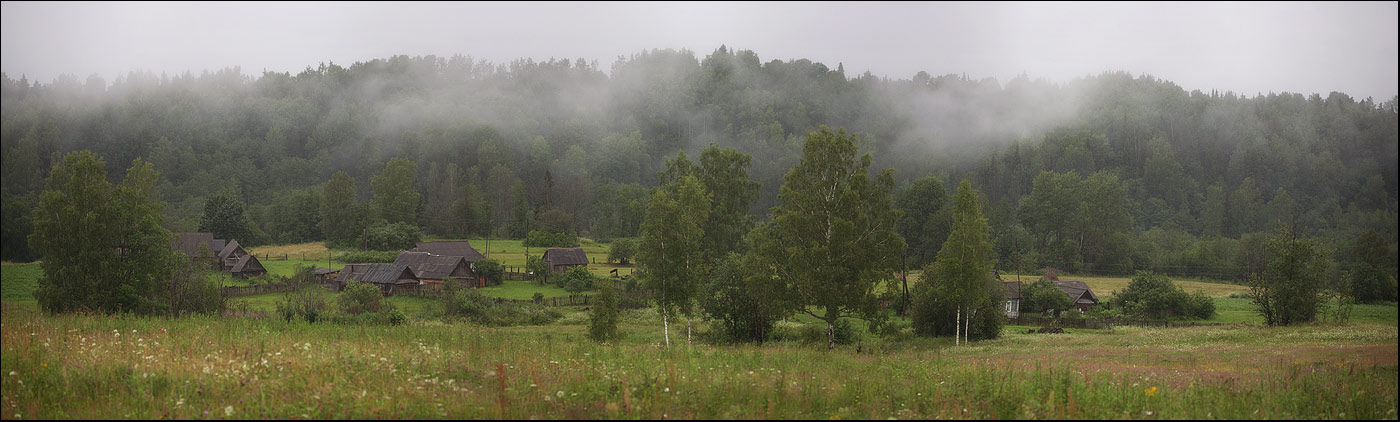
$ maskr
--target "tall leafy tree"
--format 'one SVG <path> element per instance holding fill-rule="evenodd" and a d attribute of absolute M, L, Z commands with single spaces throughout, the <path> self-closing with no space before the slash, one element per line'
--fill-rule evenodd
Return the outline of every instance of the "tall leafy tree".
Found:
<path fill-rule="evenodd" d="M 163 227 L 163 203 L 156 199 L 154 188 L 158 176 L 151 164 L 135 159 L 122 184 L 114 188 L 107 182 L 103 160 L 90 151 L 79 151 L 67 154 L 62 161 L 54 166 L 34 213 L 34 233 L 29 236 L 30 247 L 42 257 L 42 273 L 35 296 L 44 311 L 57 313 L 88 309 L 106 312 L 128 311 L 148 314 L 161 313 L 169 309 L 169 302 L 161 299 L 166 296 L 175 257 L 170 245 L 172 234 Z"/>
<path fill-rule="evenodd" d="M 1315 239 L 1299 235 L 1294 228 L 1281 224 L 1267 242 L 1267 248 L 1270 258 L 1264 273 L 1251 275 L 1249 281 L 1253 302 L 1268 325 L 1288 325 L 1313 321 L 1325 297 L 1323 293 L 1327 285 L 1325 276 L 1330 263 L 1330 252 Z"/>
<path fill-rule="evenodd" d="M 704 223 L 708 215 L 710 198 L 700 181 L 693 175 L 685 175 L 670 183 L 654 189 L 642 224 L 639 248 L 636 257 L 639 270 L 645 274 L 644 281 L 654 292 L 658 310 L 662 314 L 664 334 L 669 347 L 669 320 L 679 314 L 689 316 L 692 310 L 702 271 L 701 251 Z"/>
<path fill-rule="evenodd" d="M 356 187 L 354 182 L 347 173 L 342 171 L 337 173 L 322 187 L 320 210 L 321 214 L 320 227 L 327 240 L 334 246 L 347 246 L 353 244 L 364 236 L 365 229 L 364 222 L 366 217 L 363 206 L 356 202 Z"/>
<path fill-rule="evenodd" d="M 906 240 L 911 258 L 905 265 L 913 267 L 923 266 L 935 256 L 948 234 L 951 222 L 951 208 L 947 203 L 947 191 L 942 181 L 936 176 L 927 176 L 915 180 L 898 191 L 895 196 L 895 204 L 903 213 L 899 222 L 899 234 Z"/>
<path fill-rule="evenodd" d="M 387 163 L 385 169 L 371 180 L 371 188 L 373 192 L 373 198 L 371 202 L 371 211 L 376 218 L 384 220 L 390 223 L 400 223 L 417 224 L 417 212 L 422 195 L 414 189 L 413 182 L 417 171 L 416 163 L 406 158 L 396 158 Z"/>
<path fill-rule="evenodd" d="M 872 158 L 869 153 L 857 159 L 857 137 L 842 129 L 837 133 L 823 126 L 808 135 L 800 162 L 787 173 L 779 193 L 780 205 L 772 210 L 773 218 L 767 230 L 762 230 L 755 247 L 772 264 L 778 280 L 789 286 L 798 310 L 827 323 L 828 349 L 835 346 L 834 326 L 841 317 L 853 315 L 872 315 L 877 311 L 873 291 L 878 283 L 891 279 L 906 243 L 895 231 L 899 214 L 892 205 L 893 170 L 887 169 L 872 178 L 869 173 Z"/>
<path fill-rule="evenodd" d="M 1352 296 L 1358 303 L 1369 303 L 1379 301 L 1395 301 L 1397 296 L 1397 286 L 1394 263 L 1396 250 L 1393 243 L 1388 243 L 1374 230 L 1368 230 L 1357 237 L 1352 246 L 1351 255 L 1355 261 L 1351 266 L 1348 276 L 1348 282 Z"/>
<path fill-rule="evenodd" d="M 237 240 L 241 243 L 249 243 L 249 225 L 243 203 L 232 190 L 222 190 L 207 199 L 198 230 L 202 232 L 211 232 L 215 238 Z"/>
<path fill-rule="evenodd" d="M 750 179 L 748 172 L 751 157 L 731 148 L 722 149 L 712 143 L 701 152 L 700 161 L 696 174 L 711 197 L 710 209 L 707 218 L 702 226 L 703 234 L 702 246 L 705 263 L 711 264 L 739 248 L 742 239 L 753 227 L 754 219 L 749 210 L 758 196 L 760 184 Z"/>
<path fill-rule="evenodd" d="M 969 339 L 991 339 L 999 336 L 1005 316 L 1000 312 L 1004 289 L 1000 282 L 991 276 L 994 257 L 989 237 L 987 222 L 978 205 L 978 194 L 965 178 L 959 185 L 954 201 L 952 228 L 935 261 L 924 270 L 924 281 L 916 296 L 913 316 L 915 332 L 922 335 L 952 335 L 961 334 Z"/>

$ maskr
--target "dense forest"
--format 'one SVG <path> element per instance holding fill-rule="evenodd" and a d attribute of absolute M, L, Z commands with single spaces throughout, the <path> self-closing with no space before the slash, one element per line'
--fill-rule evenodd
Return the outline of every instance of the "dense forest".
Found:
<path fill-rule="evenodd" d="M 110 82 L 66 76 L 45 84 L 5 74 L 0 89 L 0 146 L 3 150 L 3 259 L 35 260 L 26 240 L 48 170 L 69 151 L 90 150 L 102 156 L 114 183 L 137 156 L 154 164 L 170 231 L 195 231 L 213 202 L 230 202 L 244 206 L 249 227 L 240 242 L 251 245 L 359 238 L 371 219 L 415 225 L 431 237 L 493 236 L 523 238 L 531 230 L 566 231 L 605 240 L 637 236 L 650 189 L 679 150 L 696 157 L 710 143 L 747 154 L 760 191 L 749 212 L 762 221 L 776 202 L 783 175 L 797 162 L 805 137 L 821 125 L 844 128 L 859 137 L 861 151 L 875 156 L 871 172 L 892 168 L 910 269 L 930 262 L 950 229 L 953 189 L 965 178 L 982 193 L 999 269 L 1028 270 L 1048 266 L 1079 272 L 1124 274 L 1143 268 L 1170 274 L 1236 280 L 1263 268 L 1265 234 L 1283 223 L 1328 242 L 1343 270 L 1360 255 L 1381 248 L 1393 277 L 1397 253 L 1397 100 L 1354 99 L 1345 94 L 1188 92 L 1167 80 L 1115 72 L 1055 84 L 1025 75 L 1005 81 L 923 73 L 895 81 L 803 60 L 763 62 L 755 52 L 720 48 L 700 59 L 692 51 L 654 50 L 616 59 L 609 73 L 584 60 L 521 60 L 499 65 L 466 57 L 395 57 L 350 65 L 322 64 L 296 74 L 267 72 L 253 78 L 236 69 L 172 76 L 133 72 Z"/>

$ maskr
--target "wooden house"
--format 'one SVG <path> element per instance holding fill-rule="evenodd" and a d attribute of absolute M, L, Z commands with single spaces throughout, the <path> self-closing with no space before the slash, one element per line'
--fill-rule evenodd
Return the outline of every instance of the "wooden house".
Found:
<path fill-rule="evenodd" d="M 400 253 L 393 264 L 398 265 L 404 265 L 412 268 L 414 272 L 421 281 L 424 289 L 441 289 L 446 278 L 452 278 L 474 287 L 485 287 L 484 281 L 475 274 L 466 258 L 462 256 L 447 256 L 437 255 L 426 252 L 415 252 L 410 251 Z"/>
<path fill-rule="evenodd" d="M 363 273 L 351 273 L 342 271 L 342 278 L 349 282 L 364 282 L 376 284 L 381 289 L 381 293 L 385 296 L 391 296 L 396 289 L 411 288 L 418 288 L 422 283 L 408 265 L 384 264 L 367 264 L 368 268 Z"/>
<path fill-rule="evenodd" d="M 1085 282 L 1074 280 L 1057 281 L 1052 282 L 1063 291 L 1070 296 L 1072 305 L 1082 313 L 1087 311 L 1091 308 L 1099 303 L 1099 299 L 1089 288 Z"/>
<path fill-rule="evenodd" d="M 172 240 L 172 248 L 190 257 L 191 260 L 197 260 L 200 254 L 207 252 L 210 260 L 209 264 L 211 268 L 220 271 L 228 272 L 237 277 L 256 277 L 267 273 L 266 269 L 257 258 L 249 253 L 241 247 L 236 240 L 214 239 L 212 233 L 196 232 L 177 232 Z"/>
<path fill-rule="evenodd" d="M 577 266 L 586 266 L 588 264 L 588 260 L 582 248 L 548 248 L 542 257 L 548 265 L 548 268 L 551 274 L 555 274 L 565 272 L 571 268 Z"/>
<path fill-rule="evenodd" d="M 1020 313 L 1019 306 L 1022 297 L 1020 291 L 1022 286 L 1022 282 L 1002 282 L 1006 292 L 1004 308 L 1007 318 L 1018 318 Z"/>

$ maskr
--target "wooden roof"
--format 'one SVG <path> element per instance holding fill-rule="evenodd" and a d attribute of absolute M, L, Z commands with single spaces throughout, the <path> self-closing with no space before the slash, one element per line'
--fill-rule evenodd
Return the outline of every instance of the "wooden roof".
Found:
<path fill-rule="evenodd" d="M 1005 298 L 1009 300 L 1012 299 L 1021 299 L 1022 297 L 1020 291 L 1022 286 L 1022 282 L 1002 282 L 1003 285 L 1006 291 L 1005 294 L 1006 294 Z"/>
<path fill-rule="evenodd" d="M 222 260 L 234 255 L 238 251 L 242 251 L 241 247 L 236 240 L 230 239 L 224 247 L 220 253 L 219 251 L 218 257 Z M 246 254 L 245 250 L 242 254 Z"/>
<path fill-rule="evenodd" d="M 446 256 L 436 255 L 425 252 L 415 252 L 410 251 L 400 253 L 394 262 L 395 265 L 405 265 L 411 267 L 420 279 L 440 280 L 451 277 L 460 264 L 467 262 L 466 258 L 461 256 Z M 458 277 L 469 278 L 476 278 L 469 271 L 468 274 L 459 274 Z M 469 263 L 466 268 L 470 269 Z"/>
<path fill-rule="evenodd" d="M 418 279 L 411 268 L 405 265 L 389 264 L 372 264 L 369 268 L 358 281 L 368 282 L 378 284 L 396 284 L 403 278 Z"/>
<path fill-rule="evenodd" d="M 1085 282 L 1076 280 L 1064 280 L 1062 281 L 1054 281 L 1055 285 L 1067 293 L 1076 304 L 1096 304 L 1100 301 L 1095 294 L 1089 288 Z"/>
<path fill-rule="evenodd" d="M 255 272 L 260 272 L 265 273 L 266 269 L 255 256 L 248 254 L 239 259 L 231 270 L 232 273 Z"/>
<path fill-rule="evenodd" d="M 445 256 L 457 256 L 462 257 L 469 262 L 473 262 L 484 259 L 486 257 L 477 251 L 465 240 L 458 241 L 448 241 L 420 242 L 409 252 L 426 252 L 434 255 Z"/>
<path fill-rule="evenodd" d="M 550 248 L 544 253 L 543 258 L 550 266 L 559 265 L 584 265 L 588 264 L 587 256 L 581 248 Z"/>
<path fill-rule="evenodd" d="M 214 248 L 214 241 L 212 233 L 198 232 L 176 232 L 172 241 L 172 249 L 182 253 L 192 258 L 197 257 L 200 249 L 201 244 L 207 247 L 211 258 L 217 255 L 222 250 Z"/>

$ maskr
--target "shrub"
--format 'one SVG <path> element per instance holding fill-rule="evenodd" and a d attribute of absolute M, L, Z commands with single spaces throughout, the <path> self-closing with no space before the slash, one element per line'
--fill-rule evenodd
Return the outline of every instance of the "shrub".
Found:
<path fill-rule="evenodd" d="M 819 322 L 804 325 L 799 332 L 799 340 L 804 344 L 826 344 L 828 339 L 826 333 L 827 325 Z M 860 339 L 859 334 L 854 331 L 847 319 L 839 319 L 837 323 L 833 325 L 833 335 L 835 343 L 845 345 L 854 343 Z"/>
<path fill-rule="evenodd" d="M 393 250 L 404 250 L 413 248 L 421 239 L 421 233 L 417 226 L 406 223 L 378 223 L 368 228 L 366 236 L 366 242 L 369 249 L 386 251 Z"/>
<path fill-rule="evenodd" d="M 322 320 L 329 316 L 330 301 L 328 292 L 324 288 L 310 286 L 305 287 L 286 293 L 281 301 L 276 304 L 276 312 L 283 318 L 289 322 L 299 318 L 312 323 Z"/>
<path fill-rule="evenodd" d="M 592 307 L 589 320 L 589 337 L 596 341 L 601 342 L 620 338 L 620 333 L 617 327 L 619 315 L 618 300 L 614 287 L 609 283 L 603 283 Z"/>
<path fill-rule="evenodd" d="M 636 255 L 637 249 L 637 240 L 630 238 L 622 238 L 614 241 L 610 246 L 607 258 L 609 262 L 616 262 L 625 265 Z"/>
<path fill-rule="evenodd" d="M 444 312 L 447 316 L 463 318 L 478 324 L 492 326 L 535 325 L 541 325 L 548 324 L 563 317 L 563 314 L 556 310 L 539 304 L 505 303 L 495 303 L 494 299 L 485 296 L 476 290 L 461 290 L 444 297 Z"/>
<path fill-rule="evenodd" d="M 477 261 L 472 264 L 474 272 L 485 280 L 487 285 L 501 285 L 504 275 L 504 268 L 497 260 L 487 258 Z"/>
<path fill-rule="evenodd" d="M 383 309 L 385 303 L 380 288 L 372 283 L 358 282 L 349 282 L 337 299 L 343 312 L 352 315 L 357 315 L 363 313 L 378 313 Z"/>
<path fill-rule="evenodd" d="M 183 254 L 176 254 L 174 268 L 171 279 L 169 302 L 170 311 L 177 315 L 186 313 L 205 314 L 217 314 L 225 308 L 226 301 L 222 295 L 220 283 L 210 278 L 210 273 L 202 263 L 189 261 Z"/>
<path fill-rule="evenodd" d="M 1041 278 L 1036 281 L 1022 286 L 1021 295 L 1020 311 L 1024 314 L 1035 314 L 1042 313 L 1048 310 L 1054 310 L 1058 313 L 1070 309 L 1073 305 L 1068 294 L 1046 278 Z"/>
<path fill-rule="evenodd" d="M 699 303 L 706 314 L 718 320 L 728 339 L 736 341 L 752 341 L 761 343 L 769 337 L 776 322 L 790 312 L 791 306 L 784 298 L 789 295 L 782 284 L 762 271 L 744 271 L 742 258 L 738 254 L 730 253 L 716 265 L 703 288 Z M 757 261 L 751 261 L 755 266 Z"/>
<path fill-rule="evenodd" d="M 1215 314 L 1214 301 L 1202 292 L 1198 292 L 1194 295 L 1189 295 L 1165 276 L 1148 271 L 1139 271 L 1133 278 L 1124 292 L 1115 295 L 1113 301 L 1125 314 L 1148 318 L 1189 317 L 1208 319 Z"/>
<path fill-rule="evenodd" d="M 579 247 L 579 240 L 577 236 L 569 233 L 553 233 L 545 231 L 535 230 L 530 230 L 522 244 L 525 246 L 534 247 Z"/>
<path fill-rule="evenodd" d="M 544 298 L 544 294 L 540 292 L 537 292 L 533 293 L 532 298 L 533 302 L 538 303 L 542 303 Z"/>
<path fill-rule="evenodd" d="M 1202 291 L 1198 291 L 1189 296 L 1185 310 L 1186 314 L 1199 319 L 1209 319 L 1215 315 L 1215 305 L 1214 300 Z"/>
<path fill-rule="evenodd" d="M 550 277 L 548 263 L 539 256 L 527 256 L 526 263 L 526 271 L 530 273 L 532 278 L 537 284 L 542 286 L 547 284 Z"/>
<path fill-rule="evenodd" d="M 593 289 L 595 284 L 595 276 L 583 266 L 577 266 L 571 268 L 563 274 L 560 280 L 561 287 L 572 294 L 578 294 Z"/>

